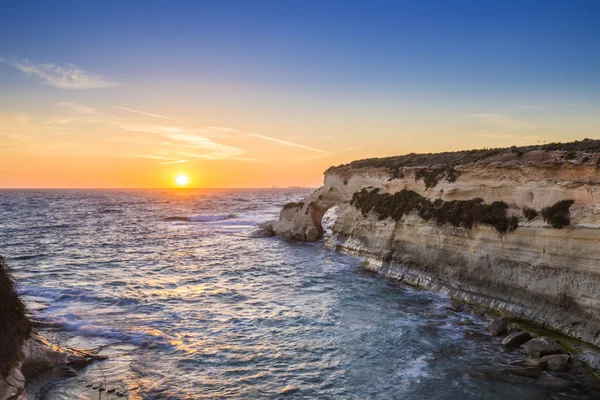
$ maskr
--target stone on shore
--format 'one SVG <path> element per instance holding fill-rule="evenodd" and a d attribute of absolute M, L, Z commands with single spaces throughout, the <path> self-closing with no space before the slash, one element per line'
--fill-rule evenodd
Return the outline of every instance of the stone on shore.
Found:
<path fill-rule="evenodd" d="M 506 332 L 508 326 L 508 322 L 506 317 L 501 317 L 494 320 L 485 326 L 485 329 L 493 336 L 498 336 Z"/>
<path fill-rule="evenodd" d="M 540 337 L 529 340 L 521 346 L 522 352 L 526 354 L 531 358 L 540 358 L 544 356 L 556 354 L 560 354 L 564 352 L 561 346 L 553 341 L 547 337 Z"/>
<path fill-rule="evenodd" d="M 547 370 L 555 372 L 560 372 L 565 370 L 568 362 L 570 358 L 570 354 L 555 354 L 542 357 L 542 360 L 546 361 L 547 365 Z"/>
<path fill-rule="evenodd" d="M 523 331 L 518 331 L 511 333 L 503 339 L 501 343 L 506 347 L 512 349 L 517 348 L 524 344 L 531 339 L 531 335 L 527 332 Z"/>

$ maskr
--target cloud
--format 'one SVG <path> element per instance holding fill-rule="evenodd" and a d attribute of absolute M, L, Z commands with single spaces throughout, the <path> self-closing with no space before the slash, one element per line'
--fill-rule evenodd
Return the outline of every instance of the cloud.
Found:
<path fill-rule="evenodd" d="M 326 152 L 323 154 L 316 154 L 302 157 L 298 157 L 293 160 L 295 161 L 312 161 L 316 160 L 330 157 L 335 156 L 341 153 L 350 152 L 363 148 L 363 146 L 353 146 L 351 147 L 345 148 L 335 151 L 330 152 Z"/>
<path fill-rule="evenodd" d="M 159 165 L 175 164 L 180 163 L 184 163 L 190 161 L 188 160 L 176 160 L 174 161 L 170 161 L 159 163 Z"/>
<path fill-rule="evenodd" d="M 219 131 L 232 132 L 245 135 L 246 136 L 257 138 L 281 144 L 286 146 L 293 147 L 301 148 L 307 150 L 326 154 L 329 152 L 315 148 L 304 145 L 297 143 L 279 139 L 264 135 L 245 132 L 226 127 L 210 126 L 205 129 L 210 129 Z"/>
<path fill-rule="evenodd" d="M 80 114 L 99 114 L 99 112 L 92 108 L 78 104 L 70 102 L 62 102 L 57 104 L 61 106 L 69 109 L 73 112 Z"/>
<path fill-rule="evenodd" d="M 129 112 L 141 114 L 158 118 L 167 119 L 169 119 L 169 117 L 156 114 L 150 113 L 145 112 L 131 109 L 119 106 L 113 105 L 113 107 L 118 109 L 127 111 Z"/>
<path fill-rule="evenodd" d="M 211 160 L 218 159 L 231 158 L 245 154 L 245 150 L 215 142 L 208 138 L 194 134 L 182 133 L 171 133 L 164 136 L 172 140 L 185 144 L 186 147 L 191 148 L 208 150 L 208 152 L 200 154 L 194 153 L 180 153 L 181 155 L 195 158 Z"/>
<path fill-rule="evenodd" d="M 470 119 L 479 121 L 486 124 L 506 127 L 519 128 L 529 128 L 537 126 L 537 125 L 524 121 L 518 120 L 504 114 L 488 113 L 481 113 L 477 114 L 472 114 L 463 118 Z"/>
<path fill-rule="evenodd" d="M 48 84 L 55 87 L 65 89 L 84 89 L 103 88 L 115 86 L 117 84 L 107 81 L 101 77 L 89 75 L 78 67 L 72 64 L 65 64 L 65 66 L 61 66 L 54 64 L 30 64 L 26 59 L 24 62 L 8 61 L 4 59 L 0 59 L 1 62 L 7 62 L 15 68 L 28 75 L 35 75 L 42 79 L 44 83 Z"/>

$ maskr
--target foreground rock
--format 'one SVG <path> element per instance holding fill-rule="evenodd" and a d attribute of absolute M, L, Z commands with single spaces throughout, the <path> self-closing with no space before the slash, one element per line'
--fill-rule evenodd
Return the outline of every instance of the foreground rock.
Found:
<path fill-rule="evenodd" d="M 530 340 L 521 346 L 521 350 L 531 358 L 539 358 L 550 355 L 556 354 L 560 354 L 564 352 L 561 346 L 553 341 L 547 337 L 538 337 Z"/>
<path fill-rule="evenodd" d="M 501 343 L 506 347 L 511 349 L 518 348 L 525 343 L 531 339 L 531 335 L 527 332 L 523 331 L 519 331 L 511 333 L 504 338 Z"/>
<path fill-rule="evenodd" d="M 498 336 L 506 332 L 507 330 L 508 325 L 508 321 L 506 317 L 501 317 L 492 321 L 484 327 L 493 336 Z"/>
<path fill-rule="evenodd" d="M 435 154 L 413 154 L 397 157 L 362 160 L 328 169 L 325 173 L 324 185 L 301 202 L 286 204 L 273 228 L 275 233 L 286 238 L 305 241 L 318 240 L 323 236 L 322 218 L 328 208 L 338 205 L 337 218 L 327 242 L 330 246 L 365 256 L 372 260 L 366 268 L 420 287 L 444 291 L 458 299 L 512 313 L 516 317 L 536 322 L 549 328 L 600 347 L 600 245 L 600 144 L 599 140 L 586 140 L 581 142 L 509 149 L 494 149 Z"/>
<path fill-rule="evenodd" d="M 565 370 L 570 358 L 570 354 L 555 354 L 553 355 L 542 356 L 542 360 L 546 361 L 547 366 L 547 370 L 555 372 L 561 372 Z"/>
<path fill-rule="evenodd" d="M 11 371 L 6 379 L 0 380 L 0 400 L 27 400 L 28 398 L 25 391 L 26 383 L 31 379 L 42 373 L 56 368 L 67 367 L 74 369 L 79 369 L 84 367 L 95 361 L 107 358 L 87 352 L 74 349 L 60 348 L 50 343 L 43 337 L 35 333 L 23 344 L 22 351 L 22 360 L 17 367 Z"/>

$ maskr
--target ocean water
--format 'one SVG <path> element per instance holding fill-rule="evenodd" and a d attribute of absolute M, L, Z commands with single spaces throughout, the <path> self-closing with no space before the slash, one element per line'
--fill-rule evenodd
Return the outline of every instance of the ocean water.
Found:
<path fill-rule="evenodd" d="M 42 325 L 43 335 L 63 346 L 97 350 L 110 359 L 92 364 L 80 372 L 32 385 L 31 398 L 52 399 L 364 399 L 587 399 L 595 396 L 576 386 L 562 391 L 543 387 L 531 379 L 507 375 L 501 369 L 520 355 L 504 350 L 497 340 L 482 334 L 483 317 L 448 310 L 449 299 L 442 294 L 417 290 L 364 271 L 359 258 L 335 252 L 322 243 L 293 243 L 277 238 L 255 238 L 249 233 L 262 222 L 276 219 L 282 204 L 299 200 L 311 191 L 300 189 L 273 189 L 265 190 L 0 190 L 0 252 L 13 264 L 20 292 Z M 126 397 L 91 389 L 93 383 L 125 393 Z"/>

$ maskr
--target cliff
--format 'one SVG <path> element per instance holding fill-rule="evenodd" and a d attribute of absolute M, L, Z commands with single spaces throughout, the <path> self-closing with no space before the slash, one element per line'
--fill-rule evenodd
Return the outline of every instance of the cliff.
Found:
<path fill-rule="evenodd" d="M 62 373 L 65 369 L 70 371 L 83 367 L 93 361 L 104 358 L 88 352 L 71 349 L 62 349 L 50 343 L 44 338 L 32 330 L 32 322 L 27 314 L 26 308 L 15 288 L 10 269 L 4 258 L 0 255 L 0 396 L 0 400 L 27 400 L 26 382 L 49 370 L 57 369 L 56 374 Z"/>
<path fill-rule="evenodd" d="M 325 173 L 324 185 L 301 202 L 286 204 L 273 228 L 274 233 L 293 240 L 314 241 L 323 237 L 322 217 L 329 208 L 337 204 L 337 217 L 327 244 L 339 249 L 359 254 L 371 259 L 368 268 L 412 284 L 443 291 L 472 303 L 482 304 L 540 324 L 600 347 L 600 177 L 600 140 L 586 140 L 577 142 L 503 149 L 479 150 L 362 160 L 328 169 Z"/>

